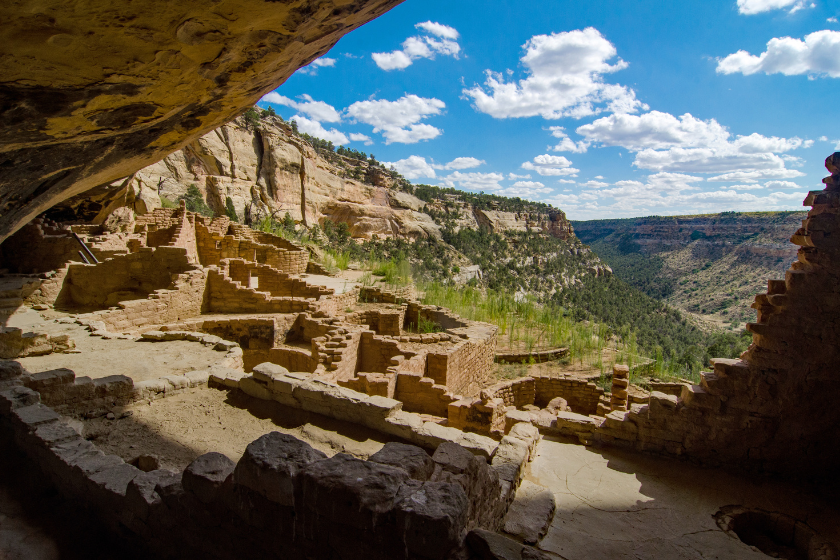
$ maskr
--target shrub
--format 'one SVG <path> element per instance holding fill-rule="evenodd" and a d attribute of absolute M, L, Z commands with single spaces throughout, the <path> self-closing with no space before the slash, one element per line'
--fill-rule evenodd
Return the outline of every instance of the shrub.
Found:
<path fill-rule="evenodd" d="M 185 194 L 178 198 L 181 200 L 185 200 L 187 211 L 195 212 L 201 215 L 209 217 L 213 217 L 214 213 L 210 207 L 206 203 L 201 192 L 199 190 L 193 183 L 188 188 Z"/>
<path fill-rule="evenodd" d="M 226 197 L 226 203 L 225 212 L 227 216 L 231 220 L 235 222 L 239 222 L 239 218 L 234 207 L 231 197 Z"/>

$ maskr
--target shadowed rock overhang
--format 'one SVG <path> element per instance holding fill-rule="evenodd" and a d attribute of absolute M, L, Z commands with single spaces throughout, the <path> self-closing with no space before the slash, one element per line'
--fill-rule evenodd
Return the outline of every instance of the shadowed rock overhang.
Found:
<path fill-rule="evenodd" d="M 232 119 L 283 82 L 299 68 L 324 54 L 345 34 L 400 4 L 403 0 L 224 0 L 213 2 L 148 0 L 112 3 L 21 0 L 0 4 L 0 43 L 0 120 L 5 124 L 0 131 L 0 242 L 40 213 L 66 198 L 132 173 L 159 160 L 199 136 Z"/>

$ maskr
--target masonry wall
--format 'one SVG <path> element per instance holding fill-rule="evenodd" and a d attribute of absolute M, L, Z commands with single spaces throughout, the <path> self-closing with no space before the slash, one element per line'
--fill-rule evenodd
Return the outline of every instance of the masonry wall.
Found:
<path fill-rule="evenodd" d="M 194 270 L 178 276 L 171 289 L 158 290 L 146 299 L 126 301 L 117 304 L 117 309 L 93 312 L 87 315 L 89 319 L 103 322 L 109 332 L 136 332 L 150 329 L 154 326 L 184 321 L 191 318 L 199 316 L 206 307 L 205 292 L 207 281 L 207 274 L 205 270 Z"/>
<path fill-rule="evenodd" d="M 605 391 L 593 383 L 578 379 L 541 376 L 534 376 L 535 386 L 535 405 L 544 408 L 553 398 L 560 397 L 565 399 L 573 412 L 586 415 L 597 414 L 598 403 Z"/>
<path fill-rule="evenodd" d="M 310 373 L 314 372 L 317 361 L 312 359 L 312 352 L 297 348 L 283 347 L 253 350 L 245 350 L 243 358 L 245 371 L 249 372 L 256 366 L 262 363 L 268 362 L 279 365 L 287 369 L 291 372 L 306 372 Z"/>
<path fill-rule="evenodd" d="M 195 228 L 196 240 L 199 260 L 203 266 L 219 265 L 222 259 L 242 259 L 268 265 L 284 273 L 295 275 L 305 273 L 309 259 L 309 253 L 304 249 L 284 241 L 273 243 L 263 243 L 256 241 L 244 230 L 251 231 L 250 228 L 236 228 L 237 235 L 222 234 L 218 232 L 225 223 L 214 220 L 209 224 L 204 221 L 197 221 Z M 232 225 L 228 220 L 227 225 L 232 229 Z"/>
<path fill-rule="evenodd" d="M 268 292 L 274 297 L 296 297 L 320 299 L 334 294 L 334 290 L 329 289 L 322 286 L 311 286 L 303 280 L 291 277 L 287 274 L 278 271 L 270 266 L 247 262 L 241 259 L 222 260 L 222 265 L 226 267 L 229 275 L 232 280 L 239 282 L 244 286 L 248 286 L 251 278 L 258 278 L 257 289 L 262 292 Z"/>
<path fill-rule="evenodd" d="M 448 410 L 449 404 L 461 398 L 451 393 L 446 386 L 438 384 L 428 377 L 424 377 L 419 373 L 403 372 L 397 375 L 395 398 L 403 402 L 403 409 L 409 412 L 413 412 L 432 415 L 444 418 L 448 417 Z"/>
<path fill-rule="evenodd" d="M 214 313 L 293 313 L 307 311 L 310 306 L 310 302 L 302 298 L 280 298 L 272 297 L 267 293 L 244 287 L 224 276 L 223 272 L 217 268 L 208 268 L 208 293 L 206 311 Z"/>
<path fill-rule="evenodd" d="M 373 331 L 364 331 L 361 336 L 360 347 L 358 357 L 357 371 L 386 373 L 389 367 L 397 365 L 400 363 L 394 360 L 395 357 L 402 357 L 404 360 L 406 354 L 398 348 L 399 343 L 395 340 L 376 335 Z"/>
<path fill-rule="evenodd" d="M 6 240 L 0 247 L 0 267 L 8 269 L 11 273 L 21 273 L 25 274 L 40 273 L 63 268 L 69 262 L 83 262 L 77 252 L 82 248 L 66 231 L 54 229 L 42 219 L 35 219 Z"/>
<path fill-rule="evenodd" d="M 118 302 L 147 297 L 156 290 L 173 288 L 173 276 L 192 269 L 186 249 L 161 247 L 156 249 L 152 248 L 143 248 L 138 252 L 111 258 L 96 265 L 74 264 L 70 265 L 61 290 L 56 301 L 57 306 L 106 307 L 115 306 Z"/>
<path fill-rule="evenodd" d="M 502 382 L 481 391 L 481 395 L 484 400 L 496 399 L 500 399 L 504 405 L 521 409 L 524 405 L 531 405 L 535 404 L 536 389 L 535 388 L 535 379 L 532 377 L 521 378 Z"/>
<path fill-rule="evenodd" d="M 445 385 L 454 393 L 468 393 L 470 388 L 487 377 L 493 366 L 495 350 L 497 342 L 495 332 L 483 339 L 471 340 L 466 340 L 449 353 L 440 353 L 430 352 L 427 359 L 427 369 L 426 376 L 434 379 L 437 384 Z"/>

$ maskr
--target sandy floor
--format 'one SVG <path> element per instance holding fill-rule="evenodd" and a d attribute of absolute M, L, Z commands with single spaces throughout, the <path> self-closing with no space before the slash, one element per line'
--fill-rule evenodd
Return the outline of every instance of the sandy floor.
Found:
<path fill-rule="evenodd" d="M 52 334 L 68 334 L 75 343 L 78 353 L 64 353 L 18 359 L 27 370 L 34 373 L 59 368 L 68 368 L 74 371 L 78 377 L 85 376 L 99 378 L 111 375 L 125 375 L 137 381 L 158 378 L 165 375 L 177 375 L 204 368 L 217 363 L 223 358 L 223 353 L 195 342 L 183 341 L 158 342 L 154 343 L 115 339 L 106 340 L 93 336 L 83 327 L 74 323 L 57 323 L 50 319 L 45 319 L 35 311 L 25 310 L 10 317 L 9 325 L 27 330 Z"/>
<path fill-rule="evenodd" d="M 312 274 L 307 274 L 302 277 L 309 285 L 319 285 L 327 288 L 334 289 L 336 294 L 342 294 L 353 289 L 356 286 L 361 285 L 355 281 L 357 278 L 334 277 Z M 344 271 L 345 273 L 350 272 L 360 272 L 358 271 Z"/>
<path fill-rule="evenodd" d="M 284 407 L 277 403 L 254 399 L 238 391 L 229 392 L 213 389 L 195 389 L 188 392 L 152 402 L 151 404 L 137 403 L 126 408 L 132 415 L 121 419 L 109 420 L 102 418 L 85 421 L 83 434 L 105 452 L 116 454 L 128 462 L 141 455 L 156 455 L 164 469 L 181 470 L 198 456 L 211 451 L 221 452 L 237 462 L 247 445 L 262 435 L 274 431 L 291 434 L 331 456 L 341 451 L 365 459 L 380 449 L 388 441 L 393 441 L 387 435 L 318 415 Z"/>
<path fill-rule="evenodd" d="M 724 505 L 739 505 L 784 513 L 806 522 L 824 538 L 840 544 L 840 511 L 828 501 L 786 484 L 736 476 L 717 470 L 704 469 L 682 462 L 611 450 L 597 450 L 545 438 L 538 445 L 538 454 L 525 478 L 549 488 L 555 495 L 557 509 L 553 523 L 539 547 L 566 560 L 708 559 L 733 560 L 769 558 L 719 529 L 712 516 Z"/>

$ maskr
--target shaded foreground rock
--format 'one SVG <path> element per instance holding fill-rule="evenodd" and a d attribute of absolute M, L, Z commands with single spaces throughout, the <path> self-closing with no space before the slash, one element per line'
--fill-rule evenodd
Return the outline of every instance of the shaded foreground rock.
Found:
<path fill-rule="evenodd" d="M 517 491 L 515 498 L 505 518 L 504 531 L 527 544 L 536 544 L 546 533 L 553 518 L 556 506 L 553 493 L 541 485 L 525 480 Z"/>
<path fill-rule="evenodd" d="M 117 180 L 155 162 L 195 138 L 230 120 L 289 77 L 293 72 L 326 52 L 346 33 L 386 12 L 402 0 L 304 1 L 284 3 L 243 0 L 214 4 L 192 1 L 173 3 L 160 0 L 111 4 L 96 1 L 71 7 L 65 2 L 24 0 L 0 5 L 2 48 L 0 59 L 0 116 L 5 125 L 0 133 L 0 209 L 0 241 L 57 202 L 94 187 Z"/>

